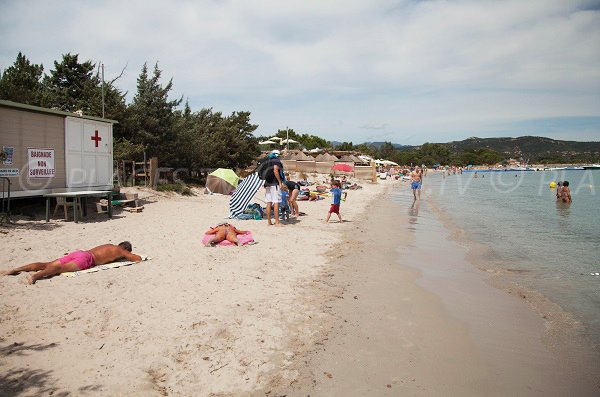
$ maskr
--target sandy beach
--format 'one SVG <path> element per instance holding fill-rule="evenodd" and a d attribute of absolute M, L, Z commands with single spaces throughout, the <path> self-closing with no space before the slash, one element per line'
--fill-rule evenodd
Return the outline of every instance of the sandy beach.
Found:
<path fill-rule="evenodd" d="M 411 224 L 410 212 L 387 199 L 391 189 L 407 189 L 398 181 L 381 181 L 350 192 L 340 211 L 347 222 L 323 224 L 330 201 L 300 202 L 300 210 L 306 213 L 295 223 L 279 228 L 267 226 L 266 221 L 234 221 L 236 228 L 251 230 L 258 245 L 206 248 L 200 242 L 207 227 L 223 221 L 228 212 L 228 197 L 216 195 L 180 196 L 146 190 L 139 191 L 146 204 L 143 213 L 118 212 L 111 221 L 98 214 L 79 224 L 57 220 L 48 223 L 17 218 L 14 225 L 0 228 L 1 269 L 60 257 L 69 251 L 128 240 L 133 243 L 133 252 L 151 257 L 148 262 L 71 277 L 59 276 L 30 286 L 23 283 L 24 275 L 0 277 L 0 388 L 3 395 L 98 395 L 298 396 L 313 395 L 592 395 L 599 390 L 596 377 L 575 357 L 562 356 L 544 343 L 546 322 L 524 301 L 488 284 L 484 273 L 466 263 L 464 251 L 449 242 L 443 233 L 424 235 L 393 229 L 394 224 Z M 458 271 L 452 277 L 434 266 L 438 262 L 452 263 Z M 430 275 L 411 266 L 411 260 L 432 263 Z M 407 262 L 399 266 L 395 258 L 404 256 Z"/>
<path fill-rule="evenodd" d="M 151 191 L 139 192 L 146 202 L 143 213 L 117 213 L 111 221 L 104 215 L 93 215 L 90 220 L 77 224 L 56 219 L 49 223 L 17 219 L 14 226 L 3 227 L 0 236 L 3 269 L 32 262 L 54 259 L 76 249 L 85 249 L 108 242 L 132 241 L 134 253 L 149 256 L 152 260 L 130 266 L 72 277 L 58 276 L 31 286 L 23 284 L 25 275 L 1 277 L 0 282 L 0 364 L 1 372 L 0 389 L 19 395 L 35 395 L 65 392 L 72 394 L 127 395 L 244 395 L 258 389 L 292 383 L 295 375 L 286 371 L 296 355 L 312 347 L 323 326 L 325 300 L 317 291 L 330 294 L 321 274 L 327 261 L 323 254 L 339 242 L 339 231 L 357 226 L 353 221 L 381 190 L 381 186 L 365 184 L 363 189 L 350 192 L 342 210 L 349 223 L 322 224 L 330 201 L 300 202 L 300 209 L 307 214 L 296 223 L 279 228 L 267 226 L 266 221 L 232 221 L 238 228 L 251 231 L 258 244 L 244 247 L 204 247 L 200 242 L 208 227 L 223 221 L 228 214 L 228 196 L 200 194 L 190 198 Z"/>

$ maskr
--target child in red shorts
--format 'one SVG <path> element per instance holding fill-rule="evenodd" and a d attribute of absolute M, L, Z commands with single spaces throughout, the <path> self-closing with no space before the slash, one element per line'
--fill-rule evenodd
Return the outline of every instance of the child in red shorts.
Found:
<path fill-rule="evenodd" d="M 342 194 L 341 185 L 340 181 L 334 180 L 331 184 L 332 187 L 330 191 L 332 195 L 332 203 L 330 207 L 329 212 L 325 221 L 328 224 L 331 214 L 333 213 L 337 214 L 340 223 L 344 222 L 343 221 L 339 211 L 340 207 Z"/>

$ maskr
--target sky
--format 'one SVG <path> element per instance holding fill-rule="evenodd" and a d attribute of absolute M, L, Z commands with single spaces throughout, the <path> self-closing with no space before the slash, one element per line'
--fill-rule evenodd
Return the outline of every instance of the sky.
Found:
<path fill-rule="evenodd" d="M 152 0 L 66 1 L 0 0 L 0 70 L 13 65 L 19 50 L 33 63 L 42 64 L 48 73 L 66 52 L 79 54 L 79 60 L 105 64 L 106 81 L 124 73 L 115 85 L 127 93 L 128 103 L 136 93 L 136 81 L 144 63 L 163 70 L 163 84 L 173 79 L 172 100 L 183 96 L 194 112 L 207 107 L 227 115 L 235 111 L 251 111 L 251 122 L 259 126 L 254 135 L 270 136 L 280 129 L 292 128 L 298 133 L 315 135 L 331 140 L 357 143 L 379 141 L 410 145 L 466 139 L 473 136 L 484 137 L 535 135 L 567 140 L 600 141 L 600 0 L 493 0 L 420 1 L 388 0 L 237 0 L 156 1 Z"/>

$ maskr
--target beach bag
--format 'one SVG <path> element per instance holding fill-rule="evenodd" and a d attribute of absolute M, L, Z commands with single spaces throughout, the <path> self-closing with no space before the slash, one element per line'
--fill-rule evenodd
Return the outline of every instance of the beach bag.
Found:
<path fill-rule="evenodd" d="M 260 205 L 256 203 L 252 203 L 254 204 L 249 204 L 244 212 L 246 214 L 252 215 L 254 219 L 259 220 L 263 218 L 264 214 L 264 213 Z"/>

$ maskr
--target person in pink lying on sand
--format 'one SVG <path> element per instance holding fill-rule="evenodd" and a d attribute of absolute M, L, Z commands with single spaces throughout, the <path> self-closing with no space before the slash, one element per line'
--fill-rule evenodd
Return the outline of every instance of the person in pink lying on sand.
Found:
<path fill-rule="evenodd" d="M 205 234 L 214 235 L 212 238 L 205 243 L 205 246 L 214 246 L 221 242 L 225 240 L 232 242 L 238 246 L 242 245 L 240 241 L 238 240 L 237 235 L 242 234 L 246 234 L 250 231 L 237 230 L 234 226 L 229 224 L 225 222 L 218 225 L 209 229 Z"/>
<path fill-rule="evenodd" d="M 51 262 L 36 262 L 10 270 L 0 272 L 0 275 L 16 275 L 22 272 L 30 272 L 35 271 L 34 275 L 28 275 L 27 280 L 29 284 L 34 284 L 38 279 L 51 277 L 64 272 L 73 272 L 81 270 L 85 270 L 95 266 L 113 262 L 123 258 L 131 261 L 138 262 L 142 260 L 141 256 L 131 253 L 132 247 L 130 242 L 126 241 L 118 244 L 119 245 L 106 244 L 95 247 L 87 251 L 78 250 Z"/>

